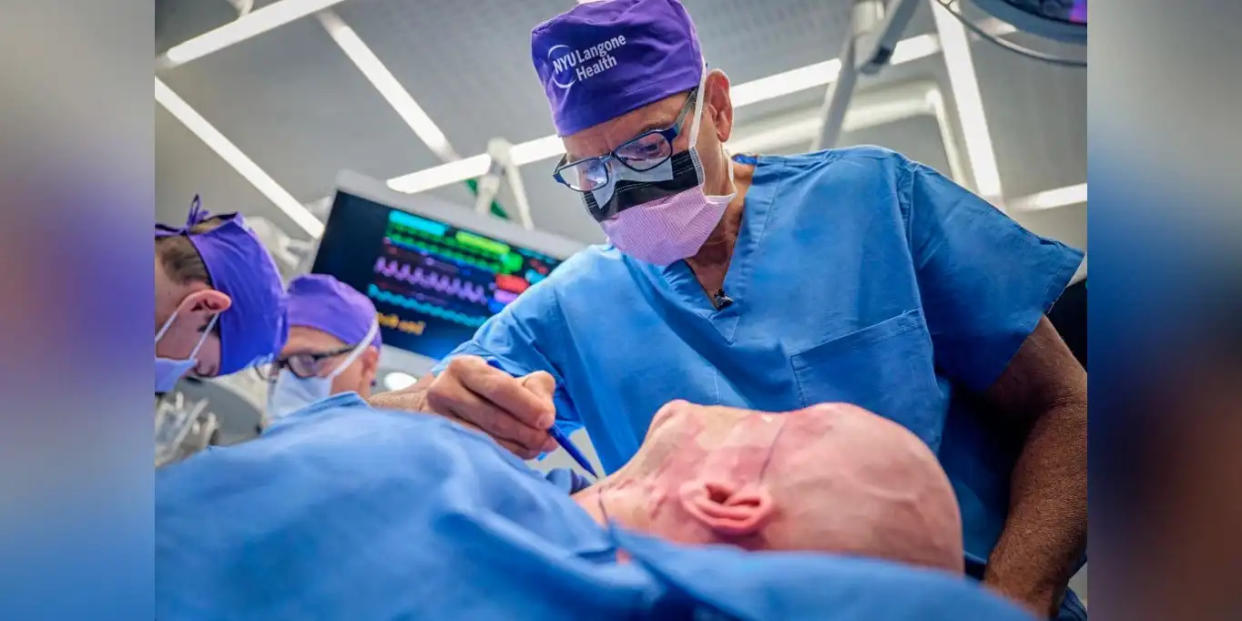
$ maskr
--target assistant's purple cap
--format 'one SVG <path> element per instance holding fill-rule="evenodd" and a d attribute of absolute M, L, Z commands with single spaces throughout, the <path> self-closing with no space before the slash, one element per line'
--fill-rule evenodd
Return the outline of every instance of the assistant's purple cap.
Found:
<path fill-rule="evenodd" d="M 664 98 L 697 87 L 702 76 L 703 60 L 694 25 L 681 3 L 676 0 L 603 0 L 580 5 L 535 27 L 531 34 L 532 60 L 547 95 L 558 134 L 562 136 L 572 134 Z"/>
<path fill-rule="evenodd" d="M 343 283 L 331 276 L 323 274 L 309 274 L 298 277 L 290 283 L 288 291 L 288 319 L 290 326 L 303 326 L 327 332 L 349 345 L 355 345 L 364 339 L 377 317 L 376 308 L 367 297 L 352 287 Z M 378 329 L 371 342 L 376 348 L 381 346 L 381 338 Z"/>
<path fill-rule="evenodd" d="M 178 228 L 155 224 L 155 237 L 185 235 L 202 258 L 211 280 L 211 287 L 231 297 L 231 306 L 219 315 L 221 345 L 219 375 L 230 374 L 273 358 L 284 345 L 288 331 L 283 286 L 275 263 L 256 235 L 246 226 L 241 215 L 236 213 L 224 214 L 222 223 L 209 231 L 193 234 L 188 229 L 212 216 L 199 204 L 199 198 L 195 196 L 185 226 Z"/>

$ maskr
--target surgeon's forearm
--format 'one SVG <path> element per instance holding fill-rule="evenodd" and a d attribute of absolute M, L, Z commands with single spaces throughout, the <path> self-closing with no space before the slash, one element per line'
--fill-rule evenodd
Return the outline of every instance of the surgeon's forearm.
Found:
<path fill-rule="evenodd" d="M 1087 522 L 1087 458 L 1086 447 L 1087 413 L 1085 393 L 1068 397 L 1046 410 L 1034 422 L 1012 474 L 1010 512 L 1001 536 L 990 557 L 984 579 L 984 583 L 1045 616 L 1055 615 L 1074 567 L 1086 544 Z"/>

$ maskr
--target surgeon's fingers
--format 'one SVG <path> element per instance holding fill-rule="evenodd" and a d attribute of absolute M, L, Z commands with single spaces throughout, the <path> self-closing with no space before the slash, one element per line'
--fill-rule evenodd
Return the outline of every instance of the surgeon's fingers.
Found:
<path fill-rule="evenodd" d="M 462 377 L 464 385 L 469 389 L 512 415 L 515 421 L 527 427 L 542 431 L 552 426 L 555 421 L 555 408 L 551 394 L 539 394 L 524 386 L 521 381 L 501 371 L 494 373 L 473 373 Z"/>
<path fill-rule="evenodd" d="M 538 396 L 542 398 L 552 399 L 555 391 L 556 385 L 555 380 L 552 375 L 544 371 L 537 371 L 519 378 L 522 385 L 533 392 Z"/>
<path fill-rule="evenodd" d="M 556 386 L 556 382 L 552 375 L 544 371 L 538 371 L 519 378 L 523 386 L 534 393 L 541 398 L 545 398 L 552 400 L 554 411 L 555 407 L 554 395 Z M 558 445 L 555 440 L 549 436 L 542 448 L 543 451 L 548 452 L 555 451 Z"/>
<path fill-rule="evenodd" d="M 548 437 L 546 431 L 530 427 L 519 422 L 509 413 L 462 386 L 458 386 L 451 389 L 447 388 L 436 395 L 437 406 L 445 409 L 453 416 L 478 427 L 499 441 L 506 441 L 523 449 L 514 453 L 525 458 L 530 458 L 537 454 L 545 444 Z M 505 376 L 510 381 L 516 383 L 515 379 Z"/>

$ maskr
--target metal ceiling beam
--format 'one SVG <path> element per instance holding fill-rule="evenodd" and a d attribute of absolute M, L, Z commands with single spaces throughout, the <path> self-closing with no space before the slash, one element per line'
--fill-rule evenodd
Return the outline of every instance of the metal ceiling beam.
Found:
<path fill-rule="evenodd" d="M 967 156 L 972 172 L 974 191 L 1003 210 L 1003 192 L 998 167 L 971 53 L 970 44 L 965 28 L 936 0 L 929 0 L 944 60 Z"/>
<path fill-rule="evenodd" d="M 917 0 L 893 0 L 886 6 L 882 0 L 856 0 L 852 10 L 851 30 L 843 43 L 839 56 L 841 68 L 836 80 L 829 85 L 821 108 L 822 124 L 820 130 L 811 143 L 811 151 L 833 147 L 839 139 L 845 116 L 859 73 L 873 73 L 888 64 L 894 53 L 900 37 L 913 13 Z"/>

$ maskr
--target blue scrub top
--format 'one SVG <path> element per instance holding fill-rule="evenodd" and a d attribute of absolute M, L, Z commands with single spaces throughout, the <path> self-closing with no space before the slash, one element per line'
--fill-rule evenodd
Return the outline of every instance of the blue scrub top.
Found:
<path fill-rule="evenodd" d="M 353 393 L 321 401 L 288 416 L 255 440 L 233 447 L 216 447 L 155 472 L 155 606 L 158 619 L 724 619 L 931 619 L 1030 620 L 1022 611 L 965 578 L 878 561 L 807 553 L 755 553 L 727 547 L 684 547 L 598 525 L 562 491 L 487 437 L 434 416 L 371 410 Z M 619 548 L 629 553 L 634 562 L 616 562 Z"/>
<path fill-rule="evenodd" d="M 734 253 L 723 287 L 734 304 L 715 310 L 684 260 L 665 268 L 637 261 L 608 246 L 593 246 L 575 255 L 495 316 L 435 368 L 457 354 L 489 355 L 515 376 L 543 369 L 555 376 L 558 423 L 566 433 L 585 425 L 606 471 L 616 470 L 635 453 L 655 412 L 671 399 L 775 411 L 795 409 L 826 401 L 852 402 L 905 425 L 938 453 L 961 502 L 968 561 L 983 563 L 999 535 L 1008 509 L 1009 476 L 1018 450 L 988 429 L 995 420 L 962 397 L 988 389 L 1069 282 L 1083 253 L 1029 232 L 989 204 L 933 170 L 884 148 L 858 147 L 784 157 L 737 158 L 755 165 Z"/>

